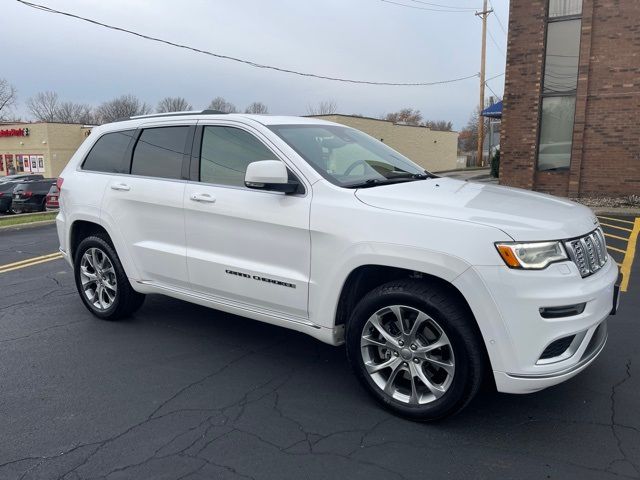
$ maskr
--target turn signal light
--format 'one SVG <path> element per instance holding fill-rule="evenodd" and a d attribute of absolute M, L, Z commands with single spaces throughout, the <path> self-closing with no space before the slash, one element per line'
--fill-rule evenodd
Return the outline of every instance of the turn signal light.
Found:
<path fill-rule="evenodd" d="M 512 268 L 520 268 L 521 266 L 520 262 L 519 262 L 511 248 L 505 245 L 497 245 L 497 248 L 501 256 L 507 265 Z"/>

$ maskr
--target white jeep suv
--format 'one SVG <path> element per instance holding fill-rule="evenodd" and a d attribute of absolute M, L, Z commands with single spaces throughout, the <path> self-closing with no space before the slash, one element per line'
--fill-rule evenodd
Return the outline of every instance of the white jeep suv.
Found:
<path fill-rule="evenodd" d="M 61 251 L 73 268 L 80 298 L 95 316 L 112 321 L 137 311 L 147 293 L 159 293 L 309 334 L 333 346 L 345 343 L 351 367 L 366 389 L 382 404 L 409 419 L 432 420 L 458 412 L 474 397 L 484 378 L 493 379 L 499 392 L 530 393 L 567 380 L 586 368 L 603 349 L 607 336 L 605 319 L 617 308 L 617 265 L 607 255 L 605 239 L 591 210 L 562 199 L 521 190 L 471 183 L 433 175 L 379 141 L 351 128 L 312 118 L 223 114 L 205 111 L 133 118 L 97 127 L 74 155 L 61 175 L 60 212 L 56 219 Z"/>

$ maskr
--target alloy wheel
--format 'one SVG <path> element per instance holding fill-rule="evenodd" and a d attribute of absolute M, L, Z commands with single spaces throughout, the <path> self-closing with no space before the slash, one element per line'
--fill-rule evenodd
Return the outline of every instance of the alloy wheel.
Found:
<path fill-rule="evenodd" d="M 411 405 L 422 405 L 433 402 L 444 395 L 452 384 L 455 372 L 455 360 L 451 342 L 443 330 L 433 318 L 416 308 L 399 305 L 383 307 L 373 314 L 366 323 L 361 336 L 360 349 L 366 371 L 375 384 L 387 395 L 398 401 Z"/>
<path fill-rule="evenodd" d="M 82 258 L 80 266 L 80 278 L 85 297 L 94 308 L 101 311 L 109 309 L 113 304 L 117 295 L 117 283 L 115 270 L 111 261 L 104 251 L 98 248 L 93 247 L 86 250 Z"/>

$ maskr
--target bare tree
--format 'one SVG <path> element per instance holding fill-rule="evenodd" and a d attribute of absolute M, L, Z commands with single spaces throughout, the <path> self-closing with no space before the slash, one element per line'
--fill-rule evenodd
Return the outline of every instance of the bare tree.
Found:
<path fill-rule="evenodd" d="M 156 110 L 159 113 L 173 112 L 186 111 L 192 110 L 192 106 L 182 97 L 166 97 L 158 103 Z"/>
<path fill-rule="evenodd" d="M 395 123 L 400 123 L 410 125 L 422 125 L 423 118 L 420 110 L 415 110 L 412 108 L 404 108 L 399 111 L 387 114 L 382 119 Z"/>
<path fill-rule="evenodd" d="M 78 123 L 83 124 L 96 124 L 96 119 L 93 109 L 90 105 L 66 101 L 67 102 L 61 102 L 57 93 L 48 91 L 37 94 L 27 100 L 27 106 L 34 118 L 39 121 L 48 122 Z"/>
<path fill-rule="evenodd" d="M 0 78 L 0 120 L 6 120 L 10 118 L 10 112 L 12 108 L 15 104 L 17 97 L 17 93 L 15 87 L 6 80 L 7 79 Z"/>
<path fill-rule="evenodd" d="M 58 121 L 57 116 L 59 105 L 59 98 L 57 93 L 50 91 L 46 91 L 44 92 L 40 92 L 27 100 L 27 107 L 36 120 L 44 122 L 51 122 Z"/>
<path fill-rule="evenodd" d="M 424 122 L 424 125 L 434 131 L 442 131 L 449 132 L 453 130 L 453 125 L 451 121 L 438 120 L 440 121 L 428 121 Z"/>
<path fill-rule="evenodd" d="M 267 105 L 261 102 L 253 102 L 245 109 L 245 113 L 252 114 L 268 114 L 269 112 Z"/>
<path fill-rule="evenodd" d="M 108 123 L 123 118 L 127 118 L 132 116 L 149 114 L 152 110 L 150 106 L 133 95 L 125 95 L 103 103 L 96 109 L 96 116 L 100 123 Z"/>
<path fill-rule="evenodd" d="M 307 111 L 309 115 L 313 116 L 326 115 L 331 115 L 337 113 L 337 104 L 333 101 L 320 101 L 317 105 L 313 105 L 309 104 L 307 107 Z"/>
<path fill-rule="evenodd" d="M 55 117 L 55 121 L 66 123 L 87 124 L 93 124 L 97 123 L 93 109 L 90 105 L 71 102 L 61 102 L 57 108 Z"/>
<path fill-rule="evenodd" d="M 481 120 L 485 122 L 485 129 L 488 129 L 488 119 L 480 116 L 480 111 L 477 107 L 472 113 L 467 124 L 460 134 L 462 139 L 461 144 L 462 151 L 474 152 L 477 148 L 478 140 L 478 127 Z"/>
<path fill-rule="evenodd" d="M 217 97 L 212 100 L 208 107 L 208 109 L 220 111 L 226 113 L 237 113 L 238 110 L 234 104 L 225 100 L 223 97 Z"/>

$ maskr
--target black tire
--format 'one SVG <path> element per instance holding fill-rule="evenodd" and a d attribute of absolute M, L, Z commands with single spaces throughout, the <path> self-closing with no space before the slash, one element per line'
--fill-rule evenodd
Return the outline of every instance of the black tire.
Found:
<path fill-rule="evenodd" d="M 92 314 L 101 319 L 113 321 L 128 317 L 141 307 L 145 299 L 145 295 L 137 292 L 132 288 L 126 275 L 118 256 L 109 239 L 100 235 L 93 235 L 82 240 L 76 250 L 74 261 L 74 276 L 77 289 L 82 301 L 85 306 Z M 89 300 L 85 294 L 81 278 L 81 264 L 84 253 L 91 248 L 97 248 L 102 251 L 109 260 L 113 266 L 117 283 L 117 290 L 115 298 L 109 308 L 103 309 L 96 308 Z"/>
<path fill-rule="evenodd" d="M 464 408 L 474 397 L 482 385 L 486 369 L 486 354 L 480 332 L 470 311 L 453 289 L 435 282 L 409 279 L 391 282 L 376 288 L 363 297 L 352 312 L 346 327 L 346 348 L 350 365 L 361 383 L 378 402 L 396 414 L 409 419 L 420 421 L 433 421 L 455 414 Z M 401 401 L 385 393 L 374 381 L 366 370 L 361 347 L 361 338 L 365 327 L 369 324 L 368 331 L 373 331 L 368 321 L 371 316 L 383 308 L 399 304 L 423 312 L 433 319 L 447 336 L 451 346 L 455 360 L 455 371 L 446 392 L 441 396 L 423 404 L 413 404 Z"/>

